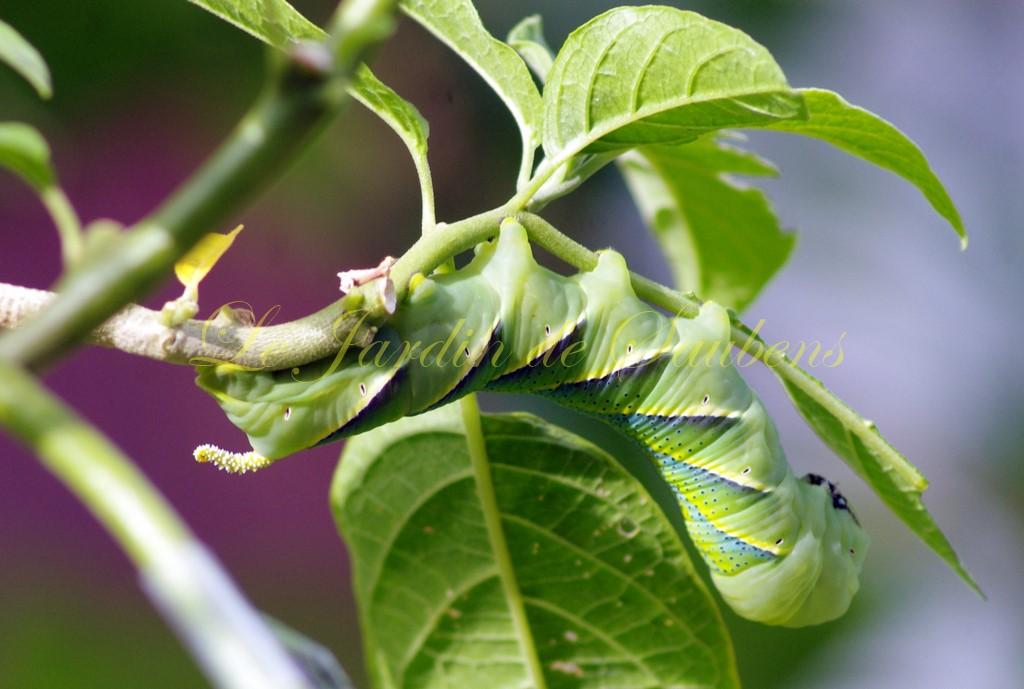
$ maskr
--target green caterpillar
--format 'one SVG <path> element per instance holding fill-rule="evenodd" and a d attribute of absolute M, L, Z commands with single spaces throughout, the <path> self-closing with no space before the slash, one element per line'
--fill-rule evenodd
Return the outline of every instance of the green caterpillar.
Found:
<path fill-rule="evenodd" d="M 196 457 L 232 471 L 248 471 L 281 457 L 448 403 L 475 390 L 531 392 L 593 415 L 615 426 L 645 448 L 676 495 L 691 537 L 725 600 L 742 616 L 765 623 L 792 626 L 818 624 L 844 614 L 856 590 L 868 540 L 845 501 L 832 484 L 813 474 L 798 479 L 786 462 L 775 429 L 759 399 L 738 374 L 729 358 L 729 317 L 723 307 L 708 301 L 695 319 L 666 318 L 635 297 L 623 257 L 612 251 L 602 252 L 596 269 L 566 278 L 536 264 L 523 227 L 507 220 L 496 240 L 482 244 L 470 264 L 452 273 L 414 279 L 406 298 L 369 348 L 288 371 L 250 372 L 225 364 L 201 368 L 197 383 L 216 398 L 233 423 L 246 432 L 255 451 L 237 455 L 204 445 Z"/>

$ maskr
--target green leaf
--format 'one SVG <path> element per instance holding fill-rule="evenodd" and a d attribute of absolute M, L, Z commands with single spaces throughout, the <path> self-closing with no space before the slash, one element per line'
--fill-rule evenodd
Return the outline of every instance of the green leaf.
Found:
<path fill-rule="evenodd" d="M 414 159 L 425 159 L 428 147 L 429 125 L 416 108 L 375 76 L 365 65 L 361 65 L 355 72 L 350 90 L 353 97 L 384 120 L 395 132 L 400 137 Z"/>
<path fill-rule="evenodd" d="M 63 191 L 58 185 L 56 174 L 51 163 L 50 148 L 41 134 L 32 126 L 18 122 L 0 122 L 0 169 L 5 168 L 19 176 L 35 190 L 54 223 L 60 235 L 63 261 L 67 268 L 79 259 L 82 249 L 82 241 L 79 218 Z"/>
<path fill-rule="evenodd" d="M 531 15 L 520 21 L 509 33 L 507 37 L 507 43 L 516 50 L 541 81 L 545 82 L 554 60 L 554 54 L 544 38 L 542 19 L 540 15 Z"/>
<path fill-rule="evenodd" d="M 774 176 L 777 169 L 754 155 L 708 138 L 687 144 L 644 147 L 619 159 L 619 166 L 644 218 L 661 245 L 674 275 L 675 286 L 739 311 L 748 305 L 786 261 L 795 244 L 795 235 L 783 232 L 767 198 L 761 190 L 736 186 L 725 174 Z"/>
<path fill-rule="evenodd" d="M 500 569 L 495 541 L 486 527 L 484 491 L 477 483 L 459 413 L 451 406 L 371 431 L 349 441 L 332 488 L 332 506 L 352 559 L 353 577 L 368 658 L 377 688 L 487 687 L 493 689 L 532 687 L 738 687 L 731 645 L 719 613 L 692 568 L 674 529 L 639 484 L 602 450 L 539 419 L 521 414 L 482 417 L 496 507 L 511 571 Z M 515 605 L 525 612 L 526 626 L 516 624 Z"/>
<path fill-rule="evenodd" d="M 922 495 L 928 486 L 927 480 L 912 464 L 884 439 L 873 422 L 866 420 L 830 391 L 819 381 L 790 360 L 776 352 L 776 356 L 766 357 L 769 367 L 782 382 L 794 405 L 820 438 L 862 478 L 867 482 L 881 499 L 912 531 L 942 559 L 976 592 L 983 594 L 923 504 Z M 740 330 L 762 344 L 761 339 L 740 325 Z M 750 345 L 733 340 L 744 351 L 752 352 Z"/>
<path fill-rule="evenodd" d="M 307 19 L 284 0 L 188 0 L 259 39 L 279 49 L 286 50 L 301 40 L 322 40 L 326 35 L 323 30 Z"/>
<path fill-rule="evenodd" d="M 46 141 L 36 129 L 27 124 L 16 122 L 1 122 L 0 127 L 0 167 L 6 168 L 18 175 L 40 192 L 54 185 L 56 178 L 50 162 L 50 150 Z"/>
<path fill-rule="evenodd" d="M 532 153 L 539 143 L 542 113 L 542 100 L 525 63 L 511 47 L 491 35 L 483 25 L 471 0 L 402 0 L 400 6 L 410 16 L 445 43 L 477 71 L 502 100 L 513 116 L 520 130 L 525 162 L 532 161 Z"/>
<path fill-rule="evenodd" d="M 961 239 L 961 246 L 966 249 L 967 237 L 960 215 L 941 182 L 916 144 L 890 123 L 868 111 L 850 104 L 837 94 L 830 91 L 817 89 L 801 89 L 808 112 L 807 120 L 769 123 L 762 125 L 768 128 L 821 139 L 851 154 L 865 159 L 902 177 L 919 189 L 939 214 L 948 221 Z"/>
<path fill-rule="evenodd" d="M 5 63 L 18 73 L 31 84 L 42 99 L 50 98 L 52 94 L 52 88 L 50 72 L 44 60 L 37 50 L 20 34 L 8 24 L 0 19 L 0 63 Z"/>
<path fill-rule="evenodd" d="M 980 594 L 981 590 L 965 568 L 946 537 L 939 528 L 923 503 L 922 494 L 927 487 L 927 482 L 914 466 L 881 436 L 874 424 L 859 418 L 860 428 L 839 419 L 794 385 L 786 382 L 785 387 L 796 407 L 824 442 L 866 480 L 879 496 L 916 535 L 954 569 L 965 582 Z M 824 386 L 815 381 L 824 390 Z"/>
<path fill-rule="evenodd" d="M 620 7 L 598 16 L 572 33 L 559 52 L 544 88 L 544 150 L 554 166 L 581 152 L 625 150 L 643 144 L 688 142 L 707 132 L 804 117 L 802 97 L 790 89 L 783 74 L 767 50 L 740 31 L 693 13 L 666 7 Z"/>
<path fill-rule="evenodd" d="M 428 123 L 415 107 L 378 79 L 365 65 L 361 65 L 355 72 L 348 91 L 354 98 L 381 118 L 402 140 L 414 161 L 421 188 L 423 212 L 423 227 L 428 228 L 434 224 L 434 201 L 431 174 L 427 157 L 429 129 Z"/>

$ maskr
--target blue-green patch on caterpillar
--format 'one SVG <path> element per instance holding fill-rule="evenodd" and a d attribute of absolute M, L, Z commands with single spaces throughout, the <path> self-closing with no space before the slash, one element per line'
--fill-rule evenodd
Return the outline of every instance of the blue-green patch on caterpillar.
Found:
<path fill-rule="evenodd" d="M 361 357 L 355 352 L 302 367 L 299 372 L 250 372 L 226 365 L 200 368 L 198 384 L 214 396 L 232 421 L 249 436 L 255 455 L 206 451 L 204 458 L 224 468 L 248 470 L 312 446 L 339 439 L 409 415 L 418 414 L 478 390 L 526 392 L 543 396 L 608 422 L 645 449 L 676 496 L 689 533 L 724 598 L 740 615 L 766 623 L 794 626 L 821 623 L 844 613 L 853 597 L 868 541 L 845 501 L 832 484 L 814 475 L 798 479 L 786 462 L 773 425 L 759 399 L 739 375 L 728 356 L 730 323 L 725 309 L 708 301 L 692 319 L 666 317 L 635 297 L 623 257 L 612 251 L 601 252 L 596 269 L 565 278 L 536 264 L 522 226 L 506 220 L 497 240 L 480 245 L 472 262 L 455 272 L 420 278 L 369 347 L 402 355 Z"/>

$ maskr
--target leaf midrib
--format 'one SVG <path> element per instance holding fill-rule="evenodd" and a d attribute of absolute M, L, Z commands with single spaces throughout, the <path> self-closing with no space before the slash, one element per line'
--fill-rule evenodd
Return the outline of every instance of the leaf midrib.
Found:
<path fill-rule="evenodd" d="M 502 514 L 498 504 L 476 396 L 471 394 L 460 401 L 466 443 L 477 487 L 477 492 L 488 536 L 497 566 L 499 577 L 517 638 L 526 663 L 526 670 L 532 681 L 531 689 L 547 689 L 547 683 L 525 609 L 525 600 L 519 587 L 502 522 Z"/>
<path fill-rule="evenodd" d="M 605 120 L 603 125 L 592 129 L 563 143 L 550 164 L 555 169 L 568 161 L 587 147 L 614 131 L 625 127 L 638 121 L 669 111 L 693 105 L 723 101 L 731 101 L 752 96 L 770 95 L 774 94 L 799 95 L 799 92 L 790 88 L 776 87 L 769 89 L 757 89 L 729 95 L 720 95 L 697 98 L 686 97 L 672 101 L 672 105 L 663 105 L 647 110 L 643 108 L 624 115 Z M 799 119 L 798 115 L 788 118 L 775 118 L 781 122 Z M 648 123 L 674 127 L 680 126 L 670 123 Z M 757 128 L 773 126 L 770 124 L 748 126 Z"/>

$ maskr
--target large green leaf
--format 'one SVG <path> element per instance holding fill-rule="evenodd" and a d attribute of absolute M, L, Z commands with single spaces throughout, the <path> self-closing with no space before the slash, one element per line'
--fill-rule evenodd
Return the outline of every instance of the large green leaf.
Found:
<path fill-rule="evenodd" d="M 888 507 L 927 545 L 943 559 L 971 588 L 981 594 L 981 590 L 965 568 L 949 542 L 923 504 L 922 495 L 929 485 L 923 475 L 879 433 L 875 424 L 863 418 L 816 379 L 778 351 L 763 354 L 769 367 L 781 381 L 797 409 L 822 440 L 870 485 Z M 747 341 L 740 341 L 734 333 L 733 343 L 746 351 L 756 353 L 758 345 L 767 347 L 758 336 L 741 324 L 734 324 Z"/>
<path fill-rule="evenodd" d="M 621 158 L 619 164 L 629 188 L 647 223 L 659 241 L 673 271 L 676 287 L 738 310 L 749 304 L 786 261 L 795 243 L 795 235 L 782 232 L 777 218 L 762 190 L 737 186 L 724 174 L 775 175 L 776 169 L 758 157 L 708 138 L 687 144 L 644 147 Z"/>
<path fill-rule="evenodd" d="M 400 6 L 410 16 L 445 43 L 478 72 L 503 101 L 512 114 L 520 130 L 525 158 L 532 160 L 532 151 L 539 145 L 542 113 L 542 101 L 524 60 L 508 45 L 492 36 L 483 25 L 471 0 L 401 0 Z"/>
<path fill-rule="evenodd" d="M 17 72 L 31 84 L 42 98 L 49 98 L 52 94 L 52 88 L 50 72 L 43 58 L 33 46 L 10 25 L 0 19 L 0 62 L 8 65 Z"/>
<path fill-rule="evenodd" d="M 558 53 L 544 89 L 544 150 L 553 165 L 561 163 L 581 152 L 623 150 L 644 144 L 688 142 L 707 132 L 804 117 L 802 97 L 790 89 L 782 72 L 766 49 L 742 32 L 694 13 L 667 7 L 621 7 L 602 14 L 573 32 Z"/>
<path fill-rule="evenodd" d="M 622 163 L 633 194 L 668 255 L 679 286 L 740 309 L 750 302 L 789 256 L 794 237 L 782 233 L 766 199 L 756 190 L 739 191 L 720 176 L 724 173 L 764 174 L 756 170 L 729 169 L 738 161 L 711 154 L 710 145 L 690 148 L 673 144 L 690 141 L 704 131 L 726 127 L 761 127 L 819 138 L 897 174 L 918 187 L 939 214 L 949 221 L 966 246 L 966 232 L 955 206 L 918 147 L 890 123 L 820 88 L 789 91 L 781 72 L 766 51 L 742 33 L 693 14 L 662 7 L 618 8 L 598 17 L 571 34 L 550 70 L 545 71 L 546 49 L 538 17 L 526 18 L 509 37 L 519 51 L 539 64 L 541 78 L 549 78 L 545 90 L 545 151 L 559 162 L 573 161 L 550 179 L 534 198 L 538 207 L 569 192 L 619 152 L 639 146 L 642 154 Z M 731 110 L 759 91 L 770 107 L 756 107 L 752 117 Z M 803 110 L 789 113 L 802 97 Z M 577 156 L 582 149 L 599 156 Z"/>
<path fill-rule="evenodd" d="M 806 120 L 765 123 L 763 127 L 821 139 L 843 150 L 891 171 L 907 180 L 920 190 L 938 213 L 947 220 L 960 237 L 962 246 L 966 248 L 967 236 L 960 215 L 941 182 L 916 144 L 891 124 L 871 112 L 851 104 L 834 92 L 818 89 L 802 89 L 808 115 Z"/>
<path fill-rule="evenodd" d="M 486 687 L 490 689 L 564 687 L 734 687 L 738 684 L 730 642 L 716 608 L 695 573 L 672 526 L 636 481 L 602 450 L 541 420 L 522 414 L 482 417 L 489 473 L 484 479 L 472 464 L 459 414 L 449 407 L 420 416 L 406 419 L 349 440 L 332 488 L 332 505 L 352 561 L 354 584 L 369 662 L 378 688 Z M 500 531 L 499 539 L 487 528 L 488 521 Z"/>
<path fill-rule="evenodd" d="M 39 192 L 54 185 L 56 180 L 50 161 L 50 150 L 46 141 L 36 129 L 27 124 L 16 122 L 0 122 L 0 168 L 7 168 L 21 177 Z"/>

